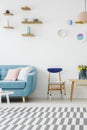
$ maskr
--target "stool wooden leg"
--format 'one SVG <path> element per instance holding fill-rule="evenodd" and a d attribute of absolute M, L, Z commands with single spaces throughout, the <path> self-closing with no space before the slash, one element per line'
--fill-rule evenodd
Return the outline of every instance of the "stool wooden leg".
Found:
<path fill-rule="evenodd" d="M 62 100 L 62 85 L 60 85 L 60 90 L 61 98 Z"/>
<path fill-rule="evenodd" d="M 62 97 L 62 85 L 60 85 L 60 90 L 61 88 L 60 92 Z"/>
<path fill-rule="evenodd" d="M 64 83 L 63 87 L 64 85 L 64 94 L 66 100 L 66 88 Z"/>
<path fill-rule="evenodd" d="M 52 98 L 52 90 L 50 90 L 50 101 Z"/>
<path fill-rule="evenodd" d="M 49 97 L 49 84 L 48 87 L 47 96 L 47 100 Z"/>
<path fill-rule="evenodd" d="M 49 91 L 47 91 L 47 100 L 49 97 Z"/>
<path fill-rule="evenodd" d="M 64 95 L 66 95 L 66 88 L 64 83 Z"/>

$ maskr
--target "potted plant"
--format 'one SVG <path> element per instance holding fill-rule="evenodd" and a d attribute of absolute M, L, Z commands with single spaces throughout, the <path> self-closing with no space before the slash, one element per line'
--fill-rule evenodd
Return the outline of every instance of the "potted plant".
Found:
<path fill-rule="evenodd" d="M 87 79 L 87 65 L 80 65 L 78 66 L 79 74 L 79 79 Z"/>

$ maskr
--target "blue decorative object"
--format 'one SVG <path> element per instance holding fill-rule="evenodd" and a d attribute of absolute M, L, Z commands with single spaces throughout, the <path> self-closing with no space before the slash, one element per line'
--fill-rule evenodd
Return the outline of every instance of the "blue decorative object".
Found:
<path fill-rule="evenodd" d="M 77 39 L 83 41 L 86 39 L 86 35 L 83 33 L 78 33 L 77 35 Z"/>
<path fill-rule="evenodd" d="M 83 80 L 87 79 L 87 72 L 84 68 L 84 70 L 81 70 L 79 73 L 79 79 L 83 79 Z"/>
<path fill-rule="evenodd" d="M 73 23 L 73 20 L 69 20 L 66 22 L 70 25 L 74 24 Z"/>
<path fill-rule="evenodd" d="M 52 73 L 55 73 L 63 71 L 62 70 L 62 68 L 48 68 L 47 70 Z"/>
<path fill-rule="evenodd" d="M 58 91 L 59 90 L 62 95 L 62 91 L 64 91 L 64 95 L 66 95 L 65 81 L 62 81 L 61 76 L 61 74 L 62 68 L 48 68 L 47 71 L 49 72 L 48 81 L 48 93 L 47 91 L 48 97 L 49 95 L 51 100 L 52 91 L 57 90 Z M 51 78 L 51 72 L 53 77 L 53 75 L 58 76 L 57 77 L 56 80 L 53 78 Z M 56 74 L 57 75 L 55 75 L 55 74 Z"/>

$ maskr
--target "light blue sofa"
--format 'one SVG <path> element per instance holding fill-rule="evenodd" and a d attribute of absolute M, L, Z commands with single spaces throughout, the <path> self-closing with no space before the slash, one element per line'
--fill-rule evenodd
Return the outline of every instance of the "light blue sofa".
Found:
<path fill-rule="evenodd" d="M 5 81 L 4 79 L 7 74 L 7 73 L 9 69 L 13 69 L 19 67 L 26 67 L 30 65 L 0 65 L 0 88 L 2 88 L 2 90 L 9 90 L 14 91 L 14 94 L 10 95 L 11 98 L 12 96 L 16 97 L 14 96 L 18 97 L 22 97 L 24 103 L 25 101 L 25 97 L 27 97 L 34 92 L 36 85 L 37 75 L 37 71 L 35 67 L 33 65 L 32 70 L 27 77 L 27 79 L 22 81 L 18 80 L 14 81 Z"/>

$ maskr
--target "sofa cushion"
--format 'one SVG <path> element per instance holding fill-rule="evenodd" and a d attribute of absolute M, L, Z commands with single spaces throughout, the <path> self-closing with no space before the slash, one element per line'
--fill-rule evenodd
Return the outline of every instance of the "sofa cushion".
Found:
<path fill-rule="evenodd" d="M 26 80 L 28 75 L 32 70 L 32 66 L 29 66 L 25 67 L 21 68 L 21 69 L 18 76 L 18 80 Z"/>
<path fill-rule="evenodd" d="M 20 68 L 15 68 L 17 69 L 9 69 L 8 73 L 7 74 L 7 75 L 4 80 L 15 81 L 18 77 L 20 70 Z"/>
<path fill-rule="evenodd" d="M 21 68 L 29 66 L 30 65 L 0 65 L 0 80 L 4 80 L 4 79 L 6 76 L 9 70 L 10 69 L 14 69 L 20 67 Z M 36 71 L 36 67 L 35 69 L 32 65 L 32 72 Z"/>
<path fill-rule="evenodd" d="M 24 89 L 26 85 L 26 82 L 24 81 L 6 81 L 2 80 L 4 81 L 0 81 L 0 88 L 4 89 L 2 88 L 6 89 L 4 88 L 8 89 L 10 88 L 11 89 Z"/>

